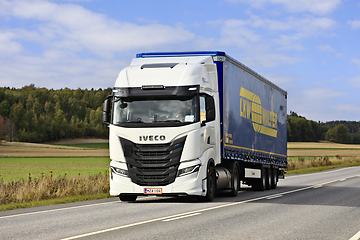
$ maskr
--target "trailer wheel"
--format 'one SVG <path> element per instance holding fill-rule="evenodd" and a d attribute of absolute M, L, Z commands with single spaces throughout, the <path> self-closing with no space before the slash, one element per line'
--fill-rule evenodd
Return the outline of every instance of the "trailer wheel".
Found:
<path fill-rule="evenodd" d="M 231 181 L 231 189 L 230 196 L 235 197 L 238 195 L 238 192 L 240 188 L 240 183 L 239 168 L 238 164 L 235 162 L 232 164 L 231 171 L 232 176 Z"/>
<path fill-rule="evenodd" d="M 271 189 L 272 177 L 272 173 L 271 168 L 267 168 L 265 169 L 266 177 L 266 181 L 265 188 L 266 190 L 270 190 Z"/>
<path fill-rule="evenodd" d="M 278 180 L 278 172 L 276 168 L 273 168 L 271 172 L 272 173 L 271 176 L 271 189 L 276 189 Z"/>
<path fill-rule="evenodd" d="M 266 182 L 267 181 L 266 178 L 266 170 L 267 169 L 263 168 L 261 170 L 261 177 L 260 179 L 256 179 L 253 183 L 252 185 L 252 189 L 258 191 L 263 191 L 265 190 Z"/>
<path fill-rule="evenodd" d="M 127 202 L 132 201 L 136 201 L 137 197 L 136 195 L 126 194 L 120 194 L 119 197 L 120 200 L 123 201 Z"/>
<path fill-rule="evenodd" d="M 216 190 L 216 182 L 215 171 L 213 167 L 212 167 L 209 162 L 207 170 L 207 192 L 205 196 L 204 197 L 200 197 L 200 201 L 201 200 L 205 202 L 210 202 L 214 199 Z"/>

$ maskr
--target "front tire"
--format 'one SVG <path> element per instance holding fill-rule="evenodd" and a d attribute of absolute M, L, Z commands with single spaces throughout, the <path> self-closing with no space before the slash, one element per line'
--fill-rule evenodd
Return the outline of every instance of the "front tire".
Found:
<path fill-rule="evenodd" d="M 209 202 L 213 201 L 214 197 L 215 197 L 216 187 L 216 182 L 215 171 L 213 167 L 209 164 L 208 163 L 207 174 L 207 192 L 205 196 L 200 198 L 202 199 L 201 200 L 205 202 Z"/>

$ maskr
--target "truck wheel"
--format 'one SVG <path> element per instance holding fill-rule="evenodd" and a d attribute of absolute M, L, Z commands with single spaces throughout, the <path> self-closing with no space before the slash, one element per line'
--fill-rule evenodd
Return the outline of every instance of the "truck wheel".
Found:
<path fill-rule="evenodd" d="M 232 164 L 231 171 L 232 176 L 231 181 L 231 189 L 230 196 L 235 197 L 238 195 L 238 192 L 240 188 L 240 183 L 239 168 L 237 163 L 235 162 Z"/>
<path fill-rule="evenodd" d="M 265 190 L 266 182 L 266 175 L 265 168 L 262 168 L 261 171 L 261 177 L 260 179 L 256 179 L 253 183 L 252 185 L 252 189 L 258 191 L 263 191 Z"/>
<path fill-rule="evenodd" d="M 119 197 L 120 200 L 123 201 L 127 202 L 130 201 L 136 201 L 137 197 L 136 195 L 124 194 L 120 194 Z"/>
<path fill-rule="evenodd" d="M 270 190 L 271 189 L 271 185 L 272 179 L 271 181 L 272 176 L 271 172 L 271 168 L 265 168 L 266 177 L 266 181 L 265 188 L 266 190 Z"/>
<path fill-rule="evenodd" d="M 273 168 L 271 172 L 272 173 L 271 176 L 271 189 L 276 189 L 278 180 L 278 172 L 276 168 Z"/>
<path fill-rule="evenodd" d="M 200 198 L 202 199 L 201 200 L 205 202 L 210 202 L 214 199 L 216 190 L 216 184 L 215 171 L 213 167 L 209 164 L 207 170 L 207 192 L 205 196 Z"/>

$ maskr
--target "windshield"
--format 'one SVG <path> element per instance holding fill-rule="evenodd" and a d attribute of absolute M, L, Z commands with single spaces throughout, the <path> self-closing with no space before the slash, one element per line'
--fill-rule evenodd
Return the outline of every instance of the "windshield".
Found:
<path fill-rule="evenodd" d="M 115 98 L 113 106 L 113 124 L 125 126 L 132 123 L 139 124 L 149 124 L 158 125 L 158 123 L 170 123 L 170 125 L 179 124 L 189 124 L 200 120 L 197 113 L 197 99 L 196 94 L 192 96 L 173 97 L 157 99 L 149 99 L 145 97 L 141 98 Z"/>

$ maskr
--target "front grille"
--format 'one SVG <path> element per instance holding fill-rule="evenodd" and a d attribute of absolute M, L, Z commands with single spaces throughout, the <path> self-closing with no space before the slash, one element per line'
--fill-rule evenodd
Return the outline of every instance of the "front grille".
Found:
<path fill-rule="evenodd" d="M 178 169 L 183 148 L 185 143 L 186 137 L 178 139 L 173 142 L 165 144 L 136 144 L 126 139 L 120 138 L 121 144 L 123 148 L 131 180 L 135 183 L 141 186 L 165 186 L 175 181 L 176 176 Z"/>

